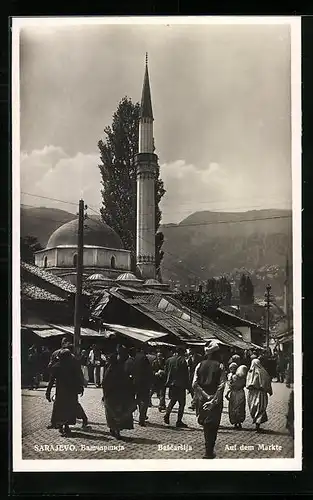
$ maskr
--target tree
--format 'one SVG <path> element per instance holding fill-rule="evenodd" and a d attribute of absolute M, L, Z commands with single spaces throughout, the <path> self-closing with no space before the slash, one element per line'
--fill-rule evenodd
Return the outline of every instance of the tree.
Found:
<path fill-rule="evenodd" d="M 249 276 L 242 274 L 240 280 L 239 284 L 240 304 L 242 305 L 246 305 L 253 304 L 254 302 L 254 287 L 251 280 Z"/>
<path fill-rule="evenodd" d="M 231 285 L 228 279 L 224 276 L 220 279 L 220 293 L 223 298 L 223 299 L 222 303 L 225 305 L 230 305 L 231 303 L 232 294 Z"/>
<path fill-rule="evenodd" d="M 210 278 L 207 280 L 206 291 L 214 294 L 216 290 L 217 286 L 217 282 L 215 278 Z"/>
<path fill-rule="evenodd" d="M 224 276 L 222 276 L 222 277 L 218 279 L 212 278 L 208 279 L 207 282 L 206 287 L 206 291 L 221 298 L 221 304 L 228 305 L 232 304 L 231 303 L 232 294 L 231 285 L 228 279 Z"/>
<path fill-rule="evenodd" d="M 254 302 L 254 286 L 249 276 L 247 276 L 246 283 L 246 291 L 247 303 L 249 304 L 253 304 Z"/>
<path fill-rule="evenodd" d="M 105 140 L 98 141 L 101 163 L 99 167 L 102 179 L 101 183 L 103 187 L 101 191 L 103 206 L 100 210 L 102 219 L 120 236 L 125 248 L 131 251 L 132 257 L 132 270 L 136 272 L 136 212 L 137 208 L 136 201 L 137 190 L 136 177 L 136 169 L 134 165 L 134 156 L 138 151 L 140 106 L 138 102 L 134 104 L 131 99 L 126 96 L 120 102 L 113 116 L 112 125 L 104 128 Z M 157 232 L 159 228 L 161 219 L 161 212 L 159 208 L 159 204 L 165 192 L 163 182 L 160 178 L 159 166 L 158 168 L 155 189 L 155 214 L 156 236 L 156 268 L 158 272 L 163 256 L 161 249 L 164 238 L 163 234 Z"/>
<path fill-rule="evenodd" d="M 242 305 L 246 304 L 246 275 L 244 274 L 242 274 L 240 278 L 239 284 L 239 288 L 240 304 Z"/>
<path fill-rule="evenodd" d="M 209 316 L 216 311 L 219 306 L 220 306 L 222 301 L 222 297 L 211 292 L 205 291 L 201 289 L 199 291 L 191 290 L 185 292 L 181 292 L 178 297 L 178 298 L 185 306 L 195 310 L 201 314 Z"/>
<path fill-rule="evenodd" d="M 162 282 L 161 271 L 161 267 L 160 269 L 162 258 L 163 260 L 164 253 L 165 252 L 161 250 L 164 240 L 164 235 L 161 231 L 156 234 L 156 249 L 155 247 L 156 253 L 155 257 L 156 263 L 156 276 L 159 281 Z"/>
<path fill-rule="evenodd" d="M 42 247 L 37 238 L 38 237 L 30 236 L 32 235 L 28 235 L 20 238 L 20 250 L 21 260 L 27 263 L 34 263 L 35 259 L 34 258 L 34 253 L 42 249 Z"/>

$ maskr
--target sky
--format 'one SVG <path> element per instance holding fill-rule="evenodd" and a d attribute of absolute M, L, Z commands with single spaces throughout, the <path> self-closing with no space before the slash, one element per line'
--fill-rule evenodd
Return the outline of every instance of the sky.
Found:
<path fill-rule="evenodd" d="M 26 205 L 48 206 L 74 212 L 81 196 L 93 211 L 98 211 L 101 205 L 98 140 L 104 138 L 103 129 L 112 122 L 112 116 L 121 98 L 126 95 L 135 102 L 140 100 L 144 73 L 145 51 L 149 53 L 149 69 L 154 121 L 155 144 L 166 192 L 162 201 L 163 223 L 178 222 L 194 212 L 202 210 L 225 211 L 242 211 L 265 208 L 291 208 L 291 126 L 290 27 L 286 25 L 120 25 L 101 25 L 25 27 L 20 32 L 20 94 L 21 188 L 22 193 L 21 202 Z"/>

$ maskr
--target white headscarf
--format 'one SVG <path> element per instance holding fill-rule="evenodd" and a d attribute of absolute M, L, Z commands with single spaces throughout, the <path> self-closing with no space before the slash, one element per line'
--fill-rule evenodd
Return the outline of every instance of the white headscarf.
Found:
<path fill-rule="evenodd" d="M 248 388 L 262 389 L 270 394 L 272 390 L 271 385 L 271 379 L 269 375 L 263 366 L 258 358 L 253 359 L 252 363 L 247 375 L 246 386 Z"/>
<path fill-rule="evenodd" d="M 246 377 L 248 369 L 246 365 L 240 365 L 237 369 L 236 374 L 238 377 L 242 377 L 242 378 Z"/>

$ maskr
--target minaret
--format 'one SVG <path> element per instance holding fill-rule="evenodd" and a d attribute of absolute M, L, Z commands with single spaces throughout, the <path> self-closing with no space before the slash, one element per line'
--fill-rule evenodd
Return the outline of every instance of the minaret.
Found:
<path fill-rule="evenodd" d="M 135 157 L 135 163 L 137 175 L 137 222 L 136 245 L 136 259 L 137 265 L 144 279 L 155 278 L 156 271 L 155 266 L 155 187 L 158 157 L 154 153 L 153 120 L 148 68 L 148 56 L 146 53 L 146 62 L 140 112 L 139 131 L 139 150 Z"/>

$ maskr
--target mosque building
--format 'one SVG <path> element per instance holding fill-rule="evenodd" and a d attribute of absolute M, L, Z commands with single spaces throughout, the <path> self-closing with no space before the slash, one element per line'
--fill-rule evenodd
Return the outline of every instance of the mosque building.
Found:
<path fill-rule="evenodd" d="M 153 117 L 148 68 L 147 54 L 141 102 L 139 126 L 139 149 L 134 159 L 137 172 L 137 219 L 136 242 L 136 258 L 137 268 L 140 279 L 131 272 L 131 252 L 123 247 L 122 241 L 117 233 L 100 219 L 88 218 L 84 221 L 84 234 L 83 269 L 85 281 L 95 288 L 104 288 L 112 286 L 116 280 L 137 286 L 148 280 L 150 285 L 157 286 L 161 284 L 156 280 L 155 251 L 155 185 L 158 157 L 154 154 Z M 50 237 L 45 249 L 35 252 L 35 265 L 72 282 L 76 282 L 78 218 L 59 227 Z"/>

